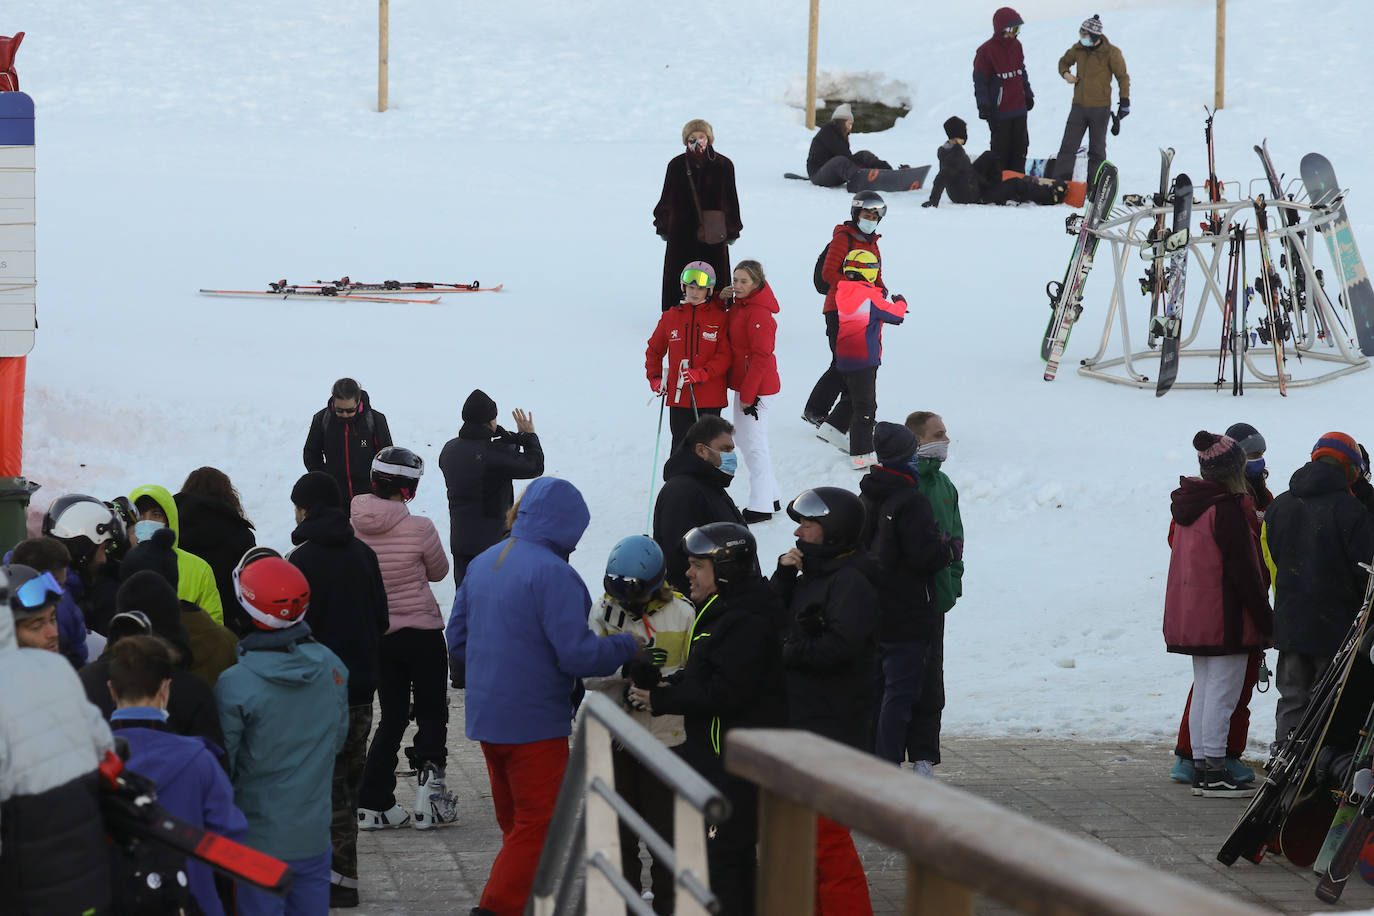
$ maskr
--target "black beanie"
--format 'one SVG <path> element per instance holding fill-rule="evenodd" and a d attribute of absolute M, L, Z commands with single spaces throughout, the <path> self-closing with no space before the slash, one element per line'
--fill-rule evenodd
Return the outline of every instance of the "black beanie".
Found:
<path fill-rule="evenodd" d="M 498 413 L 496 404 L 484 391 L 475 388 L 465 401 L 460 415 L 464 422 L 479 424 L 484 424 L 497 418 Z"/>
<path fill-rule="evenodd" d="M 174 593 L 179 581 L 178 557 L 173 549 L 176 538 L 175 534 L 168 526 L 156 530 L 150 538 L 140 542 L 131 548 L 120 564 L 120 580 L 127 580 L 139 571 L 150 570 L 161 576 L 172 588 Z"/>
<path fill-rule="evenodd" d="M 143 569 L 126 577 L 117 591 L 115 601 L 117 613 L 138 610 L 148 617 L 154 634 L 163 637 L 173 644 L 182 655 L 182 664 L 188 667 L 193 663 L 188 635 L 182 623 L 181 604 L 173 587 L 153 570 Z"/>
<path fill-rule="evenodd" d="M 905 425 L 882 421 L 875 425 L 873 438 L 876 456 L 881 465 L 903 465 L 908 463 L 914 455 L 918 444 L 915 436 Z"/>
<path fill-rule="evenodd" d="M 968 131 L 966 123 L 960 117 L 955 116 L 946 120 L 943 125 L 946 134 L 949 139 L 958 139 L 967 141 L 968 135 Z"/>
<path fill-rule="evenodd" d="M 332 476 L 322 471 L 311 471 L 299 478 L 291 492 L 292 504 L 310 513 L 322 507 L 338 507 L 340 503 L 340 491 L 337 483 Z"/>

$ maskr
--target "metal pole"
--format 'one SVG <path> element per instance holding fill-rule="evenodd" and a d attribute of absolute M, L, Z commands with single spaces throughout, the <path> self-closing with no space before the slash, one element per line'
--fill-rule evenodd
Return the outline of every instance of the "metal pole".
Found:
<path fill-rule="evenodd" d="M 1225 52 L 1225 0 L 1216 0 L 1216 30 L 1214 110 L 1222 109 L 1224 105 L 1224 74 Z"/>
<path fill-rule="evenodd" d="M 379 0 L 379 17 L 378 112 L 385 112 L 388 107 L 388 76 L 389 0 Z"/>
<path fill-rule="evenodd" d="M 818 41 L 819 0 L 810 0 L 806 98 L 806 125 L 808 129 L 814 129 L 816 125 L 815 113 Z"/>

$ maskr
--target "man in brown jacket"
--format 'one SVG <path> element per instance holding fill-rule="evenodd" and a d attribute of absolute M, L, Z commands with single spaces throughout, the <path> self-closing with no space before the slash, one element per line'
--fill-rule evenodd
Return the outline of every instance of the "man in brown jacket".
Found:
<path fill-rule="evenodd" d="M 1098 16 L 1094 15 L 1081 24 L 1078 42 L 1067 50 L 1058 63 L 1058 71 L 1065 81 L 1074 85 L 1073 101 L 1055 163 L 1053 178 L 1067 181 L 1071 179 L 1077 150 L 1085 131 L 1089 133 L 1088 162 L 1088 182 L 1092 181 L 1100 164 L 1105 160 L 1106 135 L 1111 114 L 1111 79 L 1115 77 L 1118 85 L 1119 103 L 1116 117 L 1118 121 L 1129 114 L 1130 82 L 1121 50 L 1110 43 L 1103 33 L 1103 25 Z"/>

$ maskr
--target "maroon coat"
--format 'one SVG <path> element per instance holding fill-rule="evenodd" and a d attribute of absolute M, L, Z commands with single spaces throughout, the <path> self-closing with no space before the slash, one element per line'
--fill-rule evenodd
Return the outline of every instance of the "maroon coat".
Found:
<path fill-rule="evenodd" d="M 780 390 L 780 383 L 774 351 L 777 326 L 775 316 L 780 309 L 772 290 L 767 284 L 747 297 L 736 297 L 728 312 L 729 341 L 732 357 L 728 375 L 728 387 L 739 393 L 739 403 L 746 405 L 751 404 L 757 397 L 777 394 Z"/>
<path fill-rule="evenodd" d="M 836 311 L 836 295 L 840 281 L 844 279 L 842 266 L 849 251 L 861 249 L 873 252 L 879 258 L 879 268 L 875 285 L 885 290 L 883 281 L 881 257 L 878 245 L 880 234 L 875 232 L 870 237 L 861 232 L 852 220 L 835 226 L 822 270 L 822 278 L 827 283 L 829 288 L 824 301 L 823 313 Z"/>
<path fill-rule="evenodd" d="M 973 64 L 973 78 L 976 103 L 980 116 L 992 120 L 1001 120 L 1024 116 L 1029 109 L 1033 108 L 1034 98 L 1026 71 L 1022 46 L 1017 38 L 1004 36 L 1002 30 L 1022 20 L 1011 7 L 1002 7 L 994 13 L 994 35 L 977 49 Z"/>
<path fill-rule="evenodd" d="M 1231 493 L 1218 483 L 1184 476 L 1171 496 L 1174 527 L 1165 601 L 1163 631 L 1168 652 L 1208 656 L 1246 653 L 1271 646 L 1273 619 L 1263 573 L 1259 547 L 1253 528 L 1253 509 L 1247 495 Z"/>

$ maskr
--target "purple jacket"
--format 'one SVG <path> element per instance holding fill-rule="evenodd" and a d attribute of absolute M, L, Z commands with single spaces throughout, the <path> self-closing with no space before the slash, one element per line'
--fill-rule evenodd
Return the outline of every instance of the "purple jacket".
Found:
<path fill-rule="evenodd" d="M 160 711 L 147 707 L 133 707 L 114 711 L 110 724 L 130 746 L 129 769 L 153 781 L 157 788 L 158 800 L 169 813 L 188 822 L 238 842 L 243 842 L 247 832 L 246 820 L 233 801 L 233 790 L 220 760 L 224 751 L 207 739 L 177 735 L 167 731 Z M 191 893 L 207 916 L 222 916 L 223 912 L 215 887 L 211 869 L 203 863 L 188 858 L 186 868 Z"/>

